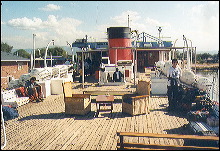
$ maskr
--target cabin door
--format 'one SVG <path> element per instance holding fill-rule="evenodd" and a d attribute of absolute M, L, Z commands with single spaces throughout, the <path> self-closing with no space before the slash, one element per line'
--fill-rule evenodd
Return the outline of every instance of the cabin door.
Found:
<path fill-rule="evenodd" d="M 139 51 L 137 55 L 137 69 L 139 72 L 143 72 L 145 67 L 149 66 L 148 65 L 148 61 L 147 58 L 148 60 L 148 55 L 146 51 Z"/>
<path fill-rule="evenodd" d="M 155 62 L 159 61 L 159 52 L 157 51 L 155 52 L 148 52 L 148 65 L 149 67 L 153 67 L 155 64 Z"/>

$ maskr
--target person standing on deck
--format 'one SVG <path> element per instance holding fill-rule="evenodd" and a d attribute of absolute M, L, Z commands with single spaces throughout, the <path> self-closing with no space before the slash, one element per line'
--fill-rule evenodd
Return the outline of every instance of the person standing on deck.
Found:
<path fill-rule="evenodd" d="M 173 59 L 172 61 L 172 65 L 167 72 L 168 82 L 168 87 L 167 85 L 168 90 L 167 92 L 169 105 L 168 110 L 174 110 L 175 106 L 176 105 L 178 100 L 177 101 L 178 93 L 178 88 L 180 84 L 180 83 L 179 79 L 182 73 L 181 69 L 178 65 L 178 63 L 177 59 Z"/>
<path fill-rule="evenodd" d="M 114 82 L 122 82 L 122 79 L 123 75 L 118 69 L 117 67 L 116 70 L 113 74 L 113 78 Z"/>

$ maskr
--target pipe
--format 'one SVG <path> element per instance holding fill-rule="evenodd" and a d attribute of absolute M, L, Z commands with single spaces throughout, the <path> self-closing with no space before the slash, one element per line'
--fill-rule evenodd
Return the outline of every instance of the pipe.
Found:
<path fill-rule="evenodd" d="M 52 43 L 52 41 L 54 46 L 54 41 L 55 40 L 51 40 L 51 42 L 49 42 L 46 48 L 45 52 L 44 63 L 44 67 L 47 67 L 46 59 L 47 55 L 47 51 L 49 47 L 50 43 Z"/>

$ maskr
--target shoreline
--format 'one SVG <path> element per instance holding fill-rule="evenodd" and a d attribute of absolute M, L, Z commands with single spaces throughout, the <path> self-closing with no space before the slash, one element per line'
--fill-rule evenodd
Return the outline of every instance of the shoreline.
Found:
<path fill-rule="evenodd" d="M 204 63 L 202 64 L 196 64 L 196 70 L 202 70 L 207 71 L 205 70 L 210 71 L 214 71 L 212 70 L 216 71 L 214 70 L 219 70 L 219 63 L 214 63 L 210 64 Z M 191 67 L 193 69 L 195 69 L 195 64 L 192 64 Z"/>

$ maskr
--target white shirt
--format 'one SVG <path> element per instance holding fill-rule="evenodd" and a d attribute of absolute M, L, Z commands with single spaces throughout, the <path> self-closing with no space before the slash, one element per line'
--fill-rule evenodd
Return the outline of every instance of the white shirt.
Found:
<path fill-rule="evenodd" d="M 167 77 L 176 78 L 174 79 L 179 79 L 182 74 L 181 68 L 178 66 L 177 65 L 175 69 L 173 66 L 171 66 L 168 71 L 167 73 Z M 171 86 L 171 80 L 168 80 L 168 86 Z"/>
<path fill-rule="evenodd" d="M 119 78 L 119 72 L 116 72 L 117 78 L 118 80 Z"/>

